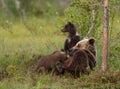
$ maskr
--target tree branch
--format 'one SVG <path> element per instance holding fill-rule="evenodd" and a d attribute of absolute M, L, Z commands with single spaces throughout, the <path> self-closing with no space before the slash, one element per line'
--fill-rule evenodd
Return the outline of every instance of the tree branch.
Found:
<path fill-rule="evenodd" d="M 95 16 L 95 11 L 96 10 L 92 9 L 92 18 L 91 25 L 88 32 L 85 37 L 89 37 L 88 36 L 91 32 L 94 26 Z M 92 6 L 92 8 L 93 8 L 93 7 Z"/>

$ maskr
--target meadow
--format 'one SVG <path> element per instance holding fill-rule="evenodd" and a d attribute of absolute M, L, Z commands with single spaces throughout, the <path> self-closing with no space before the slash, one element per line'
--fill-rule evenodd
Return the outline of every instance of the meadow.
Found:
<path fill-rule="evenodd" d="M 38 60 L 41 56 L 47 55 L 53 52 L 62 48 L 67 35 L 68 34 L 64 34 L 60 31 L 62 28 L 62 26 L 59 26 L 57 19 L 34 18 L 30 18 L 29 20 L 28 18 L 24 24 L 22 21 L 12 22 L 7 21 L 0 23 L 0 89 L 119 89 L 120 87 L 120 23 L 118 18 L 114 20 L 113 24 L 112 25 L 112 30 L 110 27 L 109 35 L 110 33 L 109 42 L 109 51 L 108 68 L 109 68 L 106 74 L 102 73 L 100 67 L 101 69 L 102 46 L 102 32 L 98 32 L 99 36 L 100 37 L 94 38 L 96 39 L 97 55 L 97 65 L 95 69 L 95 71 L 91 71 L 90 75 L 81 75 L 81 77 L 77 79 L 74 79 L 71 75 L 67 74 L 63 76 L 52 76 L 52 74 L 44 74 L 46 73 L 41 74 L 37 74 L 34 70 L 36 67 Z M 98 28 L 102 31 L 102 26 Z"/>

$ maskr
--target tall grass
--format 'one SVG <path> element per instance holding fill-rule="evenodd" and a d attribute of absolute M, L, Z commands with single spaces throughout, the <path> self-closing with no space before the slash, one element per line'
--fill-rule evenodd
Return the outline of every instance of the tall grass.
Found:
<path fill-rule="evenodd" d="M 46 19 L 34 18 L 30 18 L 24 22 L 13 22 L 12 25 L 8 23 L 11 27 L 12 28 L 3 28 L 3 24 L 0 24 L 0 89 L 43 89 L 41 88 L 60 89 L 87 89 L 91 88 L 92 89 L 98 89 L 96 88 L 103 89 L 118 88 L 120 87 L 119 82 L 120 84 L 120 73 L 119 75 L 120 62 L 119 57 L 120 59 L 119 51 L 120 45 L 118 44 L 120 41 L 117 37 L 119 37 L 119 33 L 120 31 L 119 26 L 117 22 L 114 22 L 114 26 L 113 28 L 118 30 L 112 30 L 112 38 L 110 39 L 109 48 L 109 58 L 108 62 L 109 70 L 107 74 L 105 75 L 101 75 L 103 74 L 99 73 L 101 64 L 101 60 L 102 42 L 102 36 L 97 38 L 96 37 L 97 57 L 97 66 L 94 71 L 91 72 L 89 76 L 87 75 L 83 75 L 79 78 L 78 79 L 74 79 L 71 75 L 67 74 L 63 76 L 53 76 L 50 74 L 45 74 L 39 75 L 34 72 L 34 69 L 36 65 L 38 60 L 38 56 L 48 55 L 54 51 L 59 50 L 64 47 L 63 46 L 64 42 L 66 38 L 66 35 L 62 33 L 60 28 L 58 28 L 58 24 L 56 19 Z M 102 33 L 100 32 L 97 33 L 101 33 L 97 35 L 99 35 Z"/>

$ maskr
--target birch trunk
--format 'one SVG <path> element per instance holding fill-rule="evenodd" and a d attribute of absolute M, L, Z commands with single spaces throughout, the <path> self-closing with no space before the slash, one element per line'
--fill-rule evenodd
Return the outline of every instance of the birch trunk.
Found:
<path fill-rule="evenodd" d="M 105 72 L 107 71 L 107 67 L 108 55 L 108 18 L 109 20 L 108 15 L 108 0 L 104 0 L 104 11 L 103 24 L 103 42 L 102 55 L 102 71 Z"/>
<path fill-rule="evenodd" d="M 4 0 L 1 0 L 1 3 L 4 9 L 7 16 L 9 17 L 10 15 L 10 13 L 7 5 Z"/>

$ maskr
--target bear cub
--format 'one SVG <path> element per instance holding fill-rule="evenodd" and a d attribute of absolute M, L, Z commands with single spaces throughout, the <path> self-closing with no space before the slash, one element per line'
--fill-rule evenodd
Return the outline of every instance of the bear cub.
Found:
<path fill-rule="evenodd" d="M 70 22 L 68 22 L 61 31 L 64 33 L 68 33 L 68 36 L 64 43 L 64 49 L 67 54 L 69 54 L 71 48 L 76 45 L 77 42 L 80 41 L 80 35 L 78 33 L 76 28 L 74 24 Z"/>
<path fill-rule="evenodd" d="M 59 61 L 59 62 L 64 63 L 64 62 L 67 58 L 67 56 L 65 52 L 63 51 L 56 51 L 51 54 L 47 56 L 40 58 L 36 69 L 37 72 L 40 73 L 43 71 L 44 71 L 48 72 L 53 71 L 51 70 L 55 68 L 55 64 Z"/>

